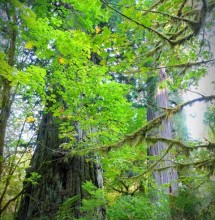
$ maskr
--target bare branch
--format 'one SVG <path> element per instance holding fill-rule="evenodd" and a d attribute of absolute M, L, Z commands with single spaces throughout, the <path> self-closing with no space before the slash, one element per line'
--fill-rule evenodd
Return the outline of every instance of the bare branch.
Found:
<path fill-rule="evenodd" d="M 200 95 L 201 97 L 205 97 L 206 96 L 198 92 L 190 90 L 191 89 L 186 89 L 186 91 L 188 91 L 192 93 Z"/>

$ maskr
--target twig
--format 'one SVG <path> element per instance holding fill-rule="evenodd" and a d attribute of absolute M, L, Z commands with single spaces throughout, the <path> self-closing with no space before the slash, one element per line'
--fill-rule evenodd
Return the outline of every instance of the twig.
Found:
<path fill-rule="evenodd" d="M 206 96 L 198 92 L 190 90 L 191 89 L 186 89 L 186 91 L 188 91 L 192 93 L 200 95 L 201 97 L 205 97 Z"/>

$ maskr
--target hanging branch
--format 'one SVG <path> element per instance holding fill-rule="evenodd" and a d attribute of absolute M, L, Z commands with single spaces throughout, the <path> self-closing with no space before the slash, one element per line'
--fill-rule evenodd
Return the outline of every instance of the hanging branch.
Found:
<path fill-rule="evenodd" d="M 157 138 L 158 141 L 162 140 L 163 143 L 164 141 L 170 144 L 169 145 L 167 149 L 165 151 L 159 158 L 159 159 L 154 162 L 148 169 L 141 173 L 135 176 L 129 177 L 122 177 L 122 179 L 136 179 L 140 178 L 149 173 L 153 171 L 154 170 L 160 171 L 166 169 L 172 168 L 177 166 L 181 167 L 192 166 L 201 167 L 207 164 L 214 163 L 215 161 L 215 157 L 199 161 L 188 163 L 181 163 L 173 161 L 172 162 L 176 165 L 172 165 L 167 167 L 154 169 L 157 165 L 157 164 L 163 160 L 163 159 L 168 153 L 175 144 L 180 144 L 184 147 L 185 146 L 188 148 L 192 148 L 187 146 L 181 143 L 174 140 L 167 139 L 165 140 L 165 138 Z M 196 148 L 201 147 L 207 147 L 209 146 L 215 148 L 215 144 L 213 142 L 211 146 L 211 143 L 207 144 L 209 145 L 205 145 L 195 146 Z"/>
<path fill-rule="evenodd" d="M 179 169 L 183 169 L 182 168 L 191 166 L 202 167 L 206 165 L 206 164 L 210 164 L 211 162 L 211 164 L 215 162 L 215 158 L 213 157 L 214 158 L 210 158 L 206 159 L 193 162 L 187 163 L 180 163 L 175 161 L 171 161 L 176 165 L 165 166 L 167 167 L 157 168 L 153 170 L 159 171 L 167 169 L 172 168 L 178 167 Z"/>
<path fill-rule="evenodd" d="M 161 162 L 165 156 L 166 156 L 173 146 L 173 144 L 170 144 L 161 157 L 150 166 L 149 165 L 148 169 L 141 173 L 135 176 L 129 177 L 122 177 L 122 179 L 137 179 L 144 176 L 145 175 L 151 172 L 152 172 L 159 162 Z"/>
<path fill-rule="evenodd" d="M 162 45 L 158 45 L 160 44 L 160 40 L 156 47 L 145 54 L 144 53 L 144 57 L 150 57 L 154 55 L 158 50 L 162 48 Z M 142 57 L 141 56 L 141 58 L 142 58 Z"/>
<path fill-rule="evenodd" d="M 205 165 L 210 163 L 214 163 L 215 162 L 215 158 L 213 157 L 214 158 L 209 158 L 207 159 L 194 162 L 188 163 L 183 163 L 173 162 L 177 165 L 176 166 L 182 167 L 191 166 L 201 167 Z"/>
<path fill-rule="evenodd" d="M 147 137 L 144 139 L 148 142 L 150 142 L 154 144 L 155 143 L 159 142 L 163 142 L 167 144 L 173 144 L 175 146 L 184 148 L 190 150 L 192 150 L 200 148 L 215 149 L 215 143 L 210 142 L 207 144 L 201 145 L 189 146 L 178 140 L 174 139 L 169 139 L 161 137 Z"/>
<path fill-rule="evenodd" d="M 179 112 L 186 106 L 191 105 L 196 102 L 205 101 L 210 101 L 214 99 L 215 99 L 215 95 L 210 95 L 212 96 L 208 96 L 202 97 L 188 101 L 184 103 L 173 108 L 166 109 L 166 113 L 153 119 L 153 120 L 149 122 L 141 128 L 136 131 L 133 133 L 128 135 L 122 140 L 115 144 L 114 145 L 115 147 L 119 147 L 126 144 L 126 143 L 130 143 L 138 137 L 140 136 L 144 138 L 149 131 L 160 124 L 162 120 L 169 117 L 171 115 L 175 114 Z M 111 145 L 107 147 L 109 148 L 108 149 L 112 148 L 112 145 Z"/>
<path fill-rule="evenodd" d="M 192 33 L 189 34 L 181 38 L 176 40 L 172 40 L 171 43 L 172 46 L 179 45 L 177 44 L 182 44 L 186 41 L 191 39 L 193 37 L 197 35 L 200 31 L 206 18 L 207 10 L 207 5 L 205 0 L 202 0 L 202 7 L 198 12 L 197 10 L 196 17 L 199 17 L 198 20 L 195 25 L 191 25 L 192 31 L 193 29 Z"/>
<path fill-rule="evenodd" d="M 214 164 L 215 160 L 214 156 L 213 158 L 210 158 L 206 159 L 193 162 L 187 163 L 172 162 L 176 165 L 174 166 L 178 166 L 180 168 L 188 167 L 189 166 L 202 167 L 206 165 L 207 164 Z"/>

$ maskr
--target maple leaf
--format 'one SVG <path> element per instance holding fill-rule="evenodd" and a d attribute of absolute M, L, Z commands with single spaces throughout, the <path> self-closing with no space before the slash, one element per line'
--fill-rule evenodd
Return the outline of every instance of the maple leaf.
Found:
<path fill-rule="evenodd" d="M 33 48 L 33 43 L 30 41 L 25 44 L 25 48 L 29 50 Z"/>
<path fill-rule="evenodd" d="M 26 123 L 32 123 L 36 121 L 36 119 L 32 116 L 30 116 L 26 118 Z"/>
<path fill-rule="evenodd" d="M 101 27 L 97 26 L 95 29 L 96 34 L 97 34 L 101 31 Z"/>
<path fill-rule="evenodd" d="M 65 59 L 61 57 L 61 58 L 58 59 L 58 62 L 61 64 L 65 64 Z"/>

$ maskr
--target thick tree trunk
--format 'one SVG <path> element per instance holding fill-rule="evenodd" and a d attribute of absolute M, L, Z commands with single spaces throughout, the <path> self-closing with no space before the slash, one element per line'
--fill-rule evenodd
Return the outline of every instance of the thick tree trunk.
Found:
<path fill-rule="evenodd" d="M 85 197 L 86 193 L 82 188 L 82 184 L 87 181 L 91 181 L 97 186 L 99 186 L 98 179 L 100 172 L 99 166 L 95 164 L 92 160 L 85 160 L 90 157 L 84 156 L 75 156 L 71 157 L 68 155 L 66 156 L 67 152 L 60 150 L 59 145 L 63 142 L 58 138 L 59 134 L 59 127 L 55 120 L 51 114 L 46 114 L 43 119 L 37 141 L 37 148 L 33 156 L 31 163 L 31 170 L 27 173 L 38 172 L 41 176 L 36 185 L 26 183 L 26 192 L 21 202 L 20 209 L 18 213 L 17 219 L 22 220 L 29 220 L 44 217 L 48 219 L 54 219 L 60 205 L 67 199 L 78 195 L 80 199 L 77 200 L 71 208 L 71 217 L 79 218 L 83 215 L 79 210 L 81 204 L 81 200 Z M 98 219 L 103 219 L 103 214 L 101 214 Z"/>
<path fill-rule="evenodd" d="M 167 184 L 170 186 L 165 188 L 165 192 L 170 193 L 176 193 L 178 188 L 177 180 L 178 178 L 177 170 L 174 168 L 168 168 L 163 170 L 157 171 L 155 170 L 153 174 L 157 184 L 161 187 L 163 184 Z M 172 125 L 171 121 L 168 117 L 167 119 L 163 120 L 160 126 L 156 132 L 156 135 L 161 137 L 168 138 L 172 138 Z M 155 96 L 156 101 L 158 109 L 164 108 L 168 108 L 168 92 L 166 88 L 160 89 L 158 87 Z M 152 156 L 158 155 L 159 156 L 163 155 L 164 151 L 169 147 L 164 143 L 159 142 L 149 148 L 149 155 Z M 174 160 L 174 155 L 169 152 L 164 158 L 164 162 L 160 162 L 157 166 L 156 169 L 172 166 L 174 165 L 172 161 L 173 158 Z M 147 120 L 149 121 L 153 119 L 159 115 L 159 111 L 154 108 L 148 108 L 147 115 Z M 165 80 L 166 76 L 165 69 L 161 69 L 159 73 L 159 77 L 160 81 L 161 81 Z"/>

